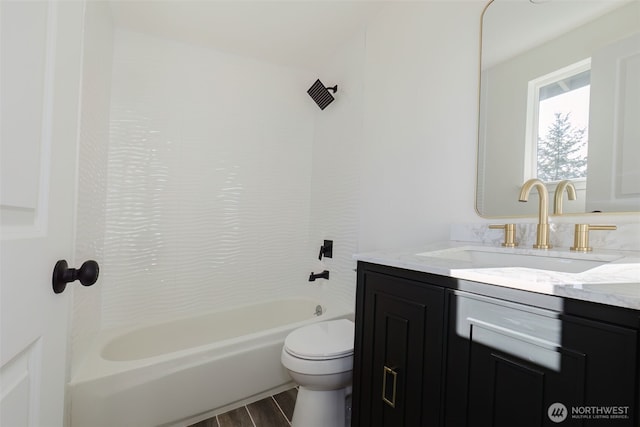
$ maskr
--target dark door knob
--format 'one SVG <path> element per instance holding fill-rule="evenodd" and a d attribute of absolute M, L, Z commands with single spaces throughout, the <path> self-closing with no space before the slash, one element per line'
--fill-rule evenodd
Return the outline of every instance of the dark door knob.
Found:
<path fill-rule="evenodd" d="M 59 260 L 54 267 L 52 279 L 52 286 L 55 293 L 60 293 L 64 291 L 66 287 L 66 284 L 77 280 L 84 286 L 91 286 L 97 281 L 99 273 L 99 266 L 97 262 L 93 260 L 89 260 L 83 263 L 80 269 L 68 268 L 68 263 L 64 260 Z"/>

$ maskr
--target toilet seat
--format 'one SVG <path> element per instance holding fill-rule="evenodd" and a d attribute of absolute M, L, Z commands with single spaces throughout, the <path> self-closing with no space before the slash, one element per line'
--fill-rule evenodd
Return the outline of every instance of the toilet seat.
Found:
<path fill-rule="evenodd" d="M 281 352 L 281 364 L 290 371 L 307 375 L 332 375 L 352 371 L 353 367 L 353 355 L 330 359 L 309 360 L 294 356 L 283 348 Z"/>
<path fill-rule="evenodd" d="M 335 320 L 315 323 L 295 330 L 286 337 L 284 345 L 284 350 L 292 356 L 302 359 L 318 361 L 345 358 L 353 354 L 354 336 L 354 323 L 347 319 Z"/>

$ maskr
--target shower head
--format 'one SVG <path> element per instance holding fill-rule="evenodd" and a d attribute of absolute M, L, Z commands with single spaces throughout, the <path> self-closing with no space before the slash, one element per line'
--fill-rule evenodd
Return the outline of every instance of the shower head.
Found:
<path fill-rule="evenodd" d="M 333 93 L 337 93 L 337 85 L 330 87 L 325 87 L 323 83 L 318 79 L 307 91 L 311 97 L 317 104 L 322 111 L 335 99 L 329 91 L 330 89 Z"/>

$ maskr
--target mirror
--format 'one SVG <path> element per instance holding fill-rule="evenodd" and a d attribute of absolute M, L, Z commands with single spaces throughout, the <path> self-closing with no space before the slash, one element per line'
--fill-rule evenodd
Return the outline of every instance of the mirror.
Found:
<path fill-rule="evenodd" d="M 555 96 L 553 91 L 577 93 L 581 87 L 588 98 L 573 102 L 585 111 L 585 124 L 572 124 L 573 129 L 584 128 L 585 148 L 580 149 L 586 164 L 585 177 L 572 179 L 576 189 L 577 200 L 567 200 L 567 193 L 563 198 L 564 213 L 613 212 L 640 212 L 640 78 L 640 0 L 493 0 L 486 7 L 482 17 L 482 35 L 476 207 L 479 214 L 484 217 L 537 216 L 538 202 L 518 203 L 518 195 L 521 185 L 528 179 L 538 176 L 538 161 L 544 157 L 541 147 L 551 126 L 548 122 L 543 126 L 543 99 Z M 553 196 L 558 180 L 542 179 L 547 183 L 550 199 L 550 214 L 553 214 Z M 585 69 L 591 78 L 585 84 L 581 76 Z M 555 87 L 550 95 L 543 95 L 551 86 Z M 579 115 L 572 111 L 572 117 Z"/>

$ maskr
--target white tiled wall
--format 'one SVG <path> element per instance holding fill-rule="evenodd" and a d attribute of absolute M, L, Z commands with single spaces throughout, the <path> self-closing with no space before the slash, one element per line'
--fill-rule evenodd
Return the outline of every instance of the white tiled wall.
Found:
<path fill-rule="evenodd" d="M 105 269 L 102 281 L 102 325 L 106 328 L 117 325 L 166 319 L 171 316 L 186 315 L 298 292 L 306 283 L 308 272 L 304 260 L 308 241 L 314 105 L 310 105 L 305 92 L 309 80 L 308 73 L 119 29 L 115 38 L 109 143 L 107 211 L 105 241 Z"/>
<path fill-rule="evenodd" d="M 83 68 L 78 167 L 75 261 L 73 265 L 78 266 L 87 259 L 95 259 L 100 265 L 103 273 L 110 268 L 104 261 L 105 247 L 106 200 L 107 188 L 107 165 L 109 138 L 109 120 L 111 77 L 111 65 L 113 45 L 113 30 L 107 2 L 87 2 L 85 13 L 85 31 L 83 55 Z M 67 288 L 73 291 L 73 313 L 71 346 L 73 358 L 81 353 L 86 342 L 101 329 L 101 295 L 102 277 L 93 287 L 73 286 Z M 72 364 L 72 373 L 76 366 Z"/>

